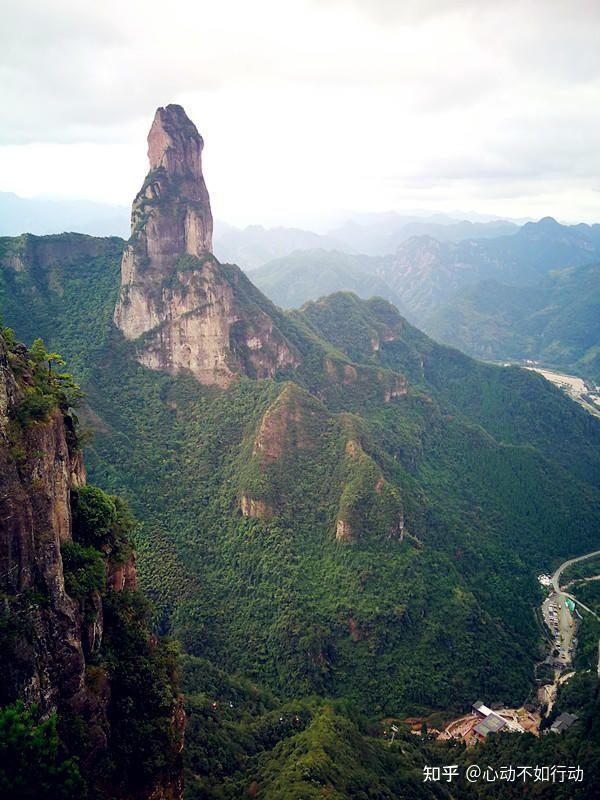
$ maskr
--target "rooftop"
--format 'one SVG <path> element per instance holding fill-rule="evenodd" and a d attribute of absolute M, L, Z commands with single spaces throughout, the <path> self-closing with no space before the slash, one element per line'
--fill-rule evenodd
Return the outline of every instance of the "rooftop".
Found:
<path fill-rule="evenodd" d="M 577 720 L 577 716 L 573 714 L 567 712 L 563 712 L 557 718 L 551 726 L 551 731 L 557 733 L 561 733 L 571 727 L 572 724 Z"/>
<path fill-rule="evenodd" d="M 474 728 L 475 732 L 483 736 L 487 736 L 488 734 L 497 732 L 503 729 L 507 724 L 506 720 L 492 712 Z"/>

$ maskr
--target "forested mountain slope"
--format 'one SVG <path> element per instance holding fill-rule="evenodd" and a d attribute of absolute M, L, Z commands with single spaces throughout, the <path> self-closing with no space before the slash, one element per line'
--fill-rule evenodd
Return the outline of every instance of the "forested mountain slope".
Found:
<path fill-rule="evenodd" d="M 42 282 L 56 313 L 51 323 L 33 310 L 27 319 L 15 311 L 40 290 L 29 267 L 20 273 L 17 293 L 4 296 L 3 315 L 27 339 L 42 329 L 52 346 L 74 357 L 88 394 L 86 421 L 97 429 L 88 453 L 93 479 L 111 491 L 124 491 L 143 522 L 139 548 L 140 578 L 159 606 L 163 628 L 176 631 L 189 650 L 246 672 L 277 688 L 351 695 L 372 710 L 463 704 L 482 690 L 507 699 L 526 694 L 537 634 L 530 610 L 536 591 L 533 573 L 551 559 L 593 546 L 597 521 L 598 424 L 536 375 L 480 365 L 457 352 L 438 346 L 404 322 L 389 305 L 342 295 L 287 317 L 257 297 L 301 355 L 301 365 L 273 380 L 240 379 L 225 390 L 201 386 L 192 378 L 151 371 L 135 362 L 109 320 L 118 286 L 114 259 L 102 296 L 96 283 L 83 281 L 76 262 L 63 263 L 53 285 Z M 69 296 L 76 285 L 78 314 L 72 314 Z M 103 314 L 107 322 L 101 338 L 96 333 Z"/>
<path fill-rule="evenodd" d="M 492 280 L 478 284 L 459 293 L 447 304 L 429 318 L 428 329 L 432 335 L 478 357 L 490 359 L 532 359 L 560 369 L 573 370 L 600 383 L 600 265 L 594 264 L 553 271 L 536 285 L 527 288 L 504 285 Z"/>
<path fill-rule="evenodd" d="M 274 260 L 255 271 L 253 277 L 262 290 L 277 303 L 286 307 L 300 306 L 304 302 L 317 299 L 324 294 L 349 289 L 364 297 L 381 295 L 403 309 L 422 327 L 432 330 L 433 320 L 443 310 L 448 318 L 456 302 L 461 307 L 460 298 L 474 291 L 480 283 L 494 282 L 505 287 L 530 287 L 521 297 L 522 306 L 541 281 L 551 281 L 550 272 L 596 264 L 600 256 L 600 225 L 563 226 L 549 217 L 535 223 L 527 223 L 515 233 L 487 238 L 474 237 L 453 241 L 422 234 L 409 237 L 388 253 L 376 256 L 356 255 L 335 251 L 305 249 Z M 534 300 L 528 307 L 531 314 L 536 309 Z M 348 277 L 355 283 L 348 286 Z"/>
<path fill-rule="evenodd" d="M 272 260 L 252 272 L 251 277 L 254 284 L 275 303 L 283 308 L 298 308 L 309 299 L 316 299 L 338 291 L 351 291 L 365 299 L 375 296 L 381 296 L 393 303 L 398 307 L 402 305 L 399 295 L 374 274 L 375 259 L 365 255 L 350 255 L 342 251 L 315 249 L 313 250 L 298 250 L 284 257 Z"/>
<path fill-rule="evenodd" d="M 276 303 L 289 309 L 336 291 L 352 291 L 364 298 L 379 296 L 389 301 L 434 338 L 457 347 L 474 356 L 491 360 L 537 360 L 546 366 L 566 370 L 598 382 L 598 349 L 600 345 L 598 260 L 599 252 L 598 226 L 562 226 L 549 218 L 536 223 L 529 223 L 516 233 L 486 240 L 470 239 L 460 242 L 439 241 L 427 236 L 415 236 L 402 243 L 394 254 L 375 257 L 320 250 L 300 251 L 264 265 L 252 274 L 257 285 Z"/>
<path fill-rule="evenodd" d="M 538 637 L 531 609 L 537 599 L 536 573 L 557 558 L 595 546 L 599 521 L 600 425 L 536 374 L 487 366 L 433 342 L 408 324 L 390 304 L 341 294 L 286 314 L 272 304 L 233 266 L 219 264 L 184 222 L 191 197 L 171 183 L 163 204 L 153 171 L 145 185 L 150 202 L 142 211 L 134 239 L 136 267 L 123 270 L 120 302 L 135 326 L 141 320 L 148 330 L 127 340 L 111 321 L 119 291 L 118 248 L 114 241 L 50 237 L 67 248 L 65 257 L 43 256 L 46 239 L 2 240 L 2 316 L 27 340 L 40 333 L 71 359 L 88 395 L 85 420 L 96 432 L 87 452 L 93 480 L 107 490 L 125 494 L 142 523 L 138 545 L 141 582 L 157 603 L 160 629 L 176 633 L 188 652 L 254 678 L 284 697 L 312 694 L 350 698 L 371 715 L 419 708 L 462 707 L 480 693 L 501 700 L 523 700 L 529 693 Z M 187 352 L 200 352 L 200 331 L 209 332 L 220 366 L 213 373 L 182 370 Z M 151 247 L 154 223 L 169 227 L 184 253 Z M 135 285 L 138 306 L 126 308 L 123 290 Z M 161 359 L 146 358 L 159 344 Z M 160 146 L 175 147 L 169 134 Z"/>
<path fill-rule="evenodd" d="M 458 242 L 441 242 L 429 237 L 414 237 L 401 244 L 393 255 L 383 257 L 376 270 L 377 274 L 400 295 L 405 306 L 421 324 L 460 290 L 484 280 L 494 280 L 503 284 L 518 286 L 533 286 L 553 270 L 584 265 L 597 262 L 600 257 L 600 225 L 562 225 L 549 216 L 535 223 L 527 223 L 514 234 L 490 239 L 471 239 Z"/>
<path fill-rule="evenodd" d="M 15 340 L 11 329 L 0 330 L 0 577 L 2 593 L 0 612 L 0 791 L 4 797 L 73 800 L 84 796 L 92 800 L 179 800 L 183 795 L 181 752 L 183 741 L 183 712 L 176 685 L 174 649 L 150 633 L 148 604 L 136 588 L 135 555 L 128 539 L 134 523 L 124 501 L 87 484 L 73 405 L 80 394 L 68 375 L 60 371 L 61 360 L 37 339 L 29 351 Z"/>

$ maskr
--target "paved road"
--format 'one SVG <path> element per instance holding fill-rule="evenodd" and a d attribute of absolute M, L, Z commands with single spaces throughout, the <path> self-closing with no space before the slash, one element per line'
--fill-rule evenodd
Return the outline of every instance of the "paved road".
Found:
<path fill-rule="evenodd" d="M 598 550 L 566 561 L 561 564 L 554 573 L 552 577 L 552 586 L 557 594 L 561 594 L 560 583 L 560 577 L 563 571 L 569 566 L 573 564 L 596 556 L 600 556 L 600 550 Z"/>
<path fill-rule="evenodd" d="M 564 595 L 554 592 L 546 599 L 541 607 L 545 623 L 553 636 L 553 648 L 556 652 L 556 656 L 552 657 L 555 665 L 565 668 L 571 664 L 571 654 L 574 625 L 572 616 L 566 605 Z"/>
<path fill-rule="evenodd" d="M 574 596 L 568 593 L 564 592 L 562 594 L 563 596 L 571 599 L 577 605 L 582 608 L 593 616 L 600 621 L 600 617 L 593 611 Z"/>
<path fill-rule="evenodd" d="M 600 620 L 599 616 L 571 594 L 562 590 L 560 586 L 560 578 L 564 570 L 572 564 L 595 557 L 600 555 L 600 551 L 596 551 L 568 560 L 562 563 L 553 574 L 551 579 L 553 592 L 544 602 L 542 610 L 545 621 L 549 629 L 554 632 L 555 640 L 555 647 L 558 651 L 558 662 L 565 667 L 569 666 L 572 661 L 573 638 L 575 627 L 573 618 L 565 602 L 568 597 L 580 607 Z"/>

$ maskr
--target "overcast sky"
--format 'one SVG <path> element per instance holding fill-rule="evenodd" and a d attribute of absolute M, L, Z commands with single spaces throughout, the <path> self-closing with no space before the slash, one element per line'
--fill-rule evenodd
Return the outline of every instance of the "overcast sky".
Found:
<path fill-rule="evenodd" d="M 181 102 L 205 138 L 204 165 L 215 216 L 239 224 L 250 222 L 300 224 L 343 210 L 463 209 L 515 217 L 553 215 L 562 220 L 600 221 L 600 0 L 253 0 L 101 0 L 4 0 L 0 36 L 0 190 L 30 196 L 51 194 L 130 204 L 147 170 L 145 138 L 156 106 Z"/>

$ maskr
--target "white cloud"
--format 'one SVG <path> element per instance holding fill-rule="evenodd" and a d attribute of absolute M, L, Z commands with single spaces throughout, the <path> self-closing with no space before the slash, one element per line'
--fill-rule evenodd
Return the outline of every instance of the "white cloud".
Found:
<path fill-rule="evenodd" d="M 181 101 L 204 135 L 207 179 L 218 215 L 239 221 L 298 221 L 304 216 L 341 208 L 380 209 L 431 205 L 468 206 L 510 215 L 552 213 L 588 219 L 600 219 L 599 158 L 595 141 L 600 124 L 600 4 L 595 0 L 508 0 L 504 2 L 433 0 L 404 3 L 387 0 L 198 1 L 81 3 L 77 0 L 7 0 L 0 32 L 0 189 L 24 194 L 61 193 L 128 203 L 145 174 L 145 135 L 156 106 Z"/>

